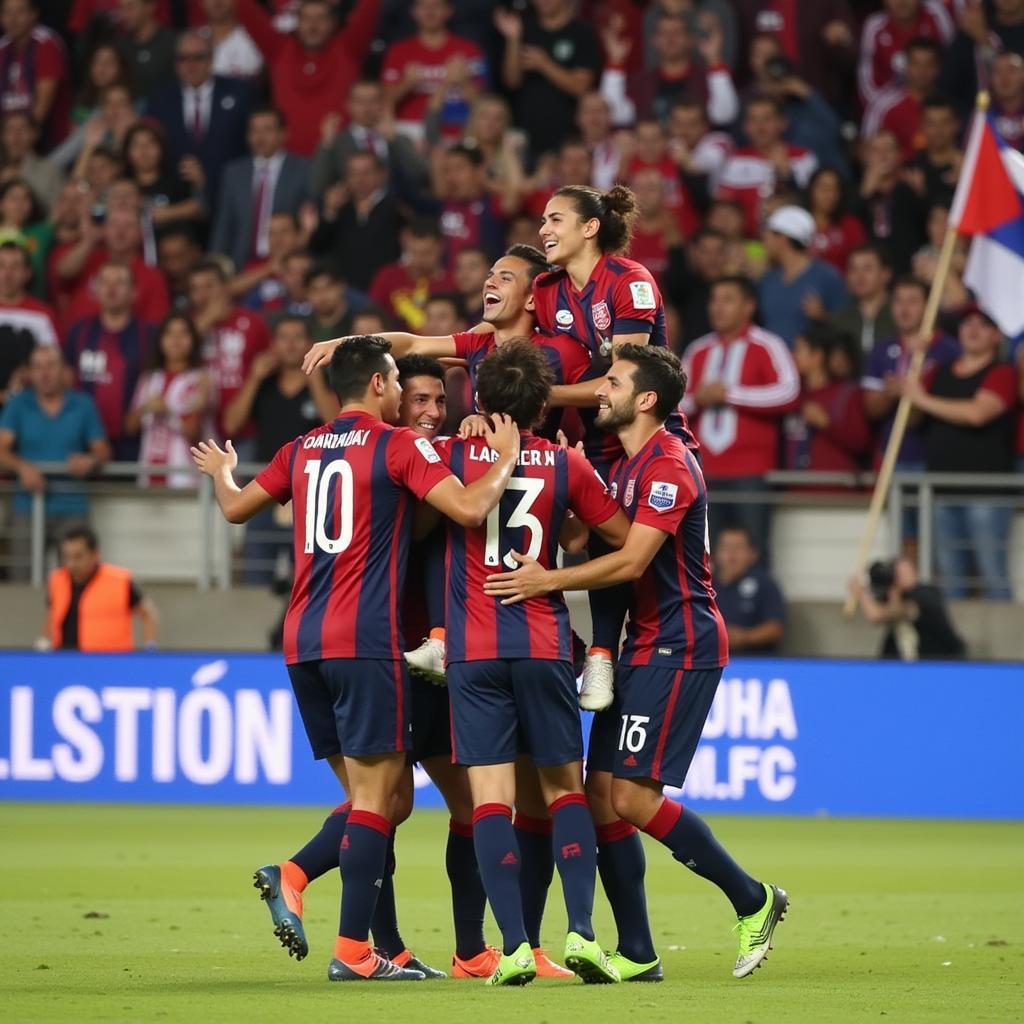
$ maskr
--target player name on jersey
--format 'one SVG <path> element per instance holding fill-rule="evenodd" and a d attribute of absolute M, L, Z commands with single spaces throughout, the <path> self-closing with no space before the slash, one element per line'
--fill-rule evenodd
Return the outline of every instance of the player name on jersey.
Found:
<path fill-rule="evenodd" d="M 354 429 L 341 434 L 321 434 L 307 436 L 303 443 L 303 449 L 332 449 L 357 445 L 366 445 L 370 434 L 369 430 Z"/>
<path fill-rule="evenodd" d="M 556 463 L 555 458 L 556 454 L 555 450 L 542 451 L 538 450 L 522 450 L 517 460 L 517 466 L 542 467 L 553 467 Z M 468 461 L 493 463 L 499 458 L 498 453 L 486 446 L 479 448 L 472 446 L 468 449 L 467 457 Z"/>

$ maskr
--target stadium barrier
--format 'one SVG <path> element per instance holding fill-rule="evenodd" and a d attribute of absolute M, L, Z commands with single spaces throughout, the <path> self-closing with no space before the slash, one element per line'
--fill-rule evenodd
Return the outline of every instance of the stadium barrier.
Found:
<path fill-rule="evenodd" d="M 1024 793 L 1019 784 L 1019 723 L 1024 720 L 1024 670 L 1018 665 L 739 659 L 727 668 L 686 783 L 679 797 L 699 811 L 769 814 L 994 819 L 1024 819 Z M 0 800 L 332 806 L 339 800 L 335 781 L 325 764 L 313 762 L 280 658 L 269 655 L 108 655 L 0 653 Z M 440 807 L 440 795 L 417 768 L 418 804 Z"/>

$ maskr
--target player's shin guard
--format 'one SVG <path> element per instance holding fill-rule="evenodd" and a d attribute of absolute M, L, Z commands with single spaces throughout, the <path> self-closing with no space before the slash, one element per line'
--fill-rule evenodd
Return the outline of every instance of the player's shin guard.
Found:
<path fill-rule="evenodd" d="M 481 804 L 475 809 L 473 817 L 473 839 L 481 878 L 493 912 L 503 936 L 504 955 L 511 955 L 527 939 L 523 918 L 520 888 L 520 853 L 511 821 L 512 809 L 504 804 Z"/>
<path fill-rule="evenodd" d="M 371 923 L 371 930 L 374 946 L 383 952 L 389 959 L 393 959 L 405 950 L 405 944 L 399 932 L 394 884 L 396 864 L 394 845 L 395 837 L 393 832 L 386 851 L 385 869 Z"/>
<path fill-rule="evenodd" d="M 356 942 L 366 942 L 385 869 L 388 846 L 392 835 L 392 826 L 389 820 L 375 813 L 356 809 L 350 812 L 348 824 L 339 849 L 339 865 L 343 882 L 339 931 L 339 937 Z"/>
<path fill-rule="evenodd" d="M 649 924 L 644 881 L 646 863 L 642 841 L 636 828 L 626 822 L 620 821 L 596 827 L 597 845 L 597 865 L 604 890 L 612 910 L 618 934 L 617 951 L 632 961 L 647 964 L 657 959 Z"/>
<path fill-rule="evenodd" d="M 699 875 L 717 885 L 731 902 L 739 917 L 755 914 L 765 904 L 765 890 L 762 884 L 747 874 L 718 842 L 705 822 L 695 814 L 665 797 L 659 809 L 642 830 L 670 849 L 674 858 Z"/>
<path fill-rule="evenodd" d="M 522 868 L 520 879 L 524 922 L 531 949 L 541 947 L 540 934 L 547 896 L 554 872 L 554 859 L 552 841 L 553 826 L 550 819 L 529 817 L 517 811 L 514 823 L 515 834 L 521 854 Z"/>
<path fill-rule="evenodd" d="M 446 867 L 451 887 L 456 949 L 456 957 L 462 960 L 471 960 L 485 950 L 484 922 L 486 896 L 477 864 L 474 846 L 472 826 L 451 820 L 446 851 Z"/>
<path fill-rule="evenodd" d="M 325 820 L 320 830 L 303 848 L 290 858 L 291 862 L 298 866 L 306 876 L 307 884 L 337 868 L 339 863 L 339 849 L 347 824 L 351 803 L 347 801 L 334 810 Z"/>
<path fill-rule="evenodd" d="M 574 932 L 588 940 L 594 940 L 592 921 L 596 874 L 596 840 L 594 826 L 585 796 L 581 793 L 572 793 L 561 797 L 552 803 L 549 808 L 553 824 L 552 845 L 556 864 L 561 878 L 568 919 L 568 932 Z"/>

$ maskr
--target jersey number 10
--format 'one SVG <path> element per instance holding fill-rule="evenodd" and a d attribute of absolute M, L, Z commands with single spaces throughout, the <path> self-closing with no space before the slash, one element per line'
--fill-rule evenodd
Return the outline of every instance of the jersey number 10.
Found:
<path fill-rule="evenodd" d="M 328 463 L 321 474 L 321 460 L 311 460 L 305 464 L 304 471 L 309 478 L 307 489 L 305 507 L 304 553 L 311 554 L 316 546 L 329 554 L 338 554 L 346 550 L 351 543 L 353 531 L 353 498 L 354 488 L 352 467 L 345 459 L 336 459 Z M 338 535 L 334 537 L 328 535 L 327 521 L 331 486 L 337 480 L 336 508 L 338 513 L 339 528 Z"/>

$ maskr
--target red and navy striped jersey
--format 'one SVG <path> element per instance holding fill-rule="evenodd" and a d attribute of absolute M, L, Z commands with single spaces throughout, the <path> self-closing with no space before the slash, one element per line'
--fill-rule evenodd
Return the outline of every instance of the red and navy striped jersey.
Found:
<path fill-rule="evenodd" d="M 575 450 L 563 448 L 528 432 L 523 432 L 518 464 L 499 503 L 480 528 L 469 529 L 450 522 L 447 561 L 446 641 L 448 662 L 525 658 L 571 661 L 572 654 L 571 631 L 567 607 L 560 592 L 507 606 L 482 592 L 487 575 L 518 567 L 511 555 L 512 550 L 536 558 L 544 568 L 555 567 L 559 536 L 567 511 L 571 510 L 588 525 L 602 524 L 614 515 L 618 507 L 594 468 Z M 485 474 L 497 455 L 480 439 L 464 440 L 453 438 L 438 442 L 438 448 L 455 475 L 468 485 Z"/>
<path fill-rule="evenodd" d="M 283 641 L 286 664 L 336 658 L 400 659 L 405 648 L 398 607 L 404 587 L 414 499 L 420 499 L 451 474 L 429 441 L 404 428 L 393 428 L 365 412 L 351 412 L 282 446 L 270 464 L 256 478 L 256 482 L 280 504 L 293 501 L 295 578 L 284 627 Z"/>
<path fill-rule="evenodd" d="M 584 378 L 589 369 L 591 360 L 589 351 L 577 338 L 570 336 L 548 337 L 535 332 L 530 339 L 540 347 L 556 379 L 556 384 L 573 384 Z M 476 379 L 479 364 L 496 348 L 494 332 L 466 332 L 452 334 L 458 358 L 465 359 L 475 403 Z"/>
<path fill-rule="evenodd" d="M 668 344 L 665 307 L 658 285 L 646 267 L 631 259 L 606 254 L 601 257 L 582 291 L 577 291 L 564 268 L 541 274 L 534 280 L 533 291 L 539 332 L 551 338 L 572 336 L 587 346 L 591 363 L 579 380 L 597 379 L 605 375 L 610 365 L 611 346 L 614 335 L 649 334 L 648 344 L 664 347 Z M 587 456 L 601 471 L 606 471 L 623 453 L 617 435 L 602 430 L 595 425 L 596 407 L 579 409 L 584 427 L 584 445 Z M 681 438 L 693 449 L 697 446 L 682 414 L 672 412 L 666 424 L 667 429 Z"/>
<path fill-rule="evenodd" d="M 632 522 L 657 529 L 669 535 L 642 576 L 634 584 L 621 665 L 651 665 L 687 669 L 706 669 L 724 666 L 728 660 L 728 639 L 725 625 L 716 603 L 709 563 L 706 484 L 694 455 L 680 439 L 662 429 L 656 432 L 633 458 L 624 457 L 613 467 L 610 489 Z"/>

